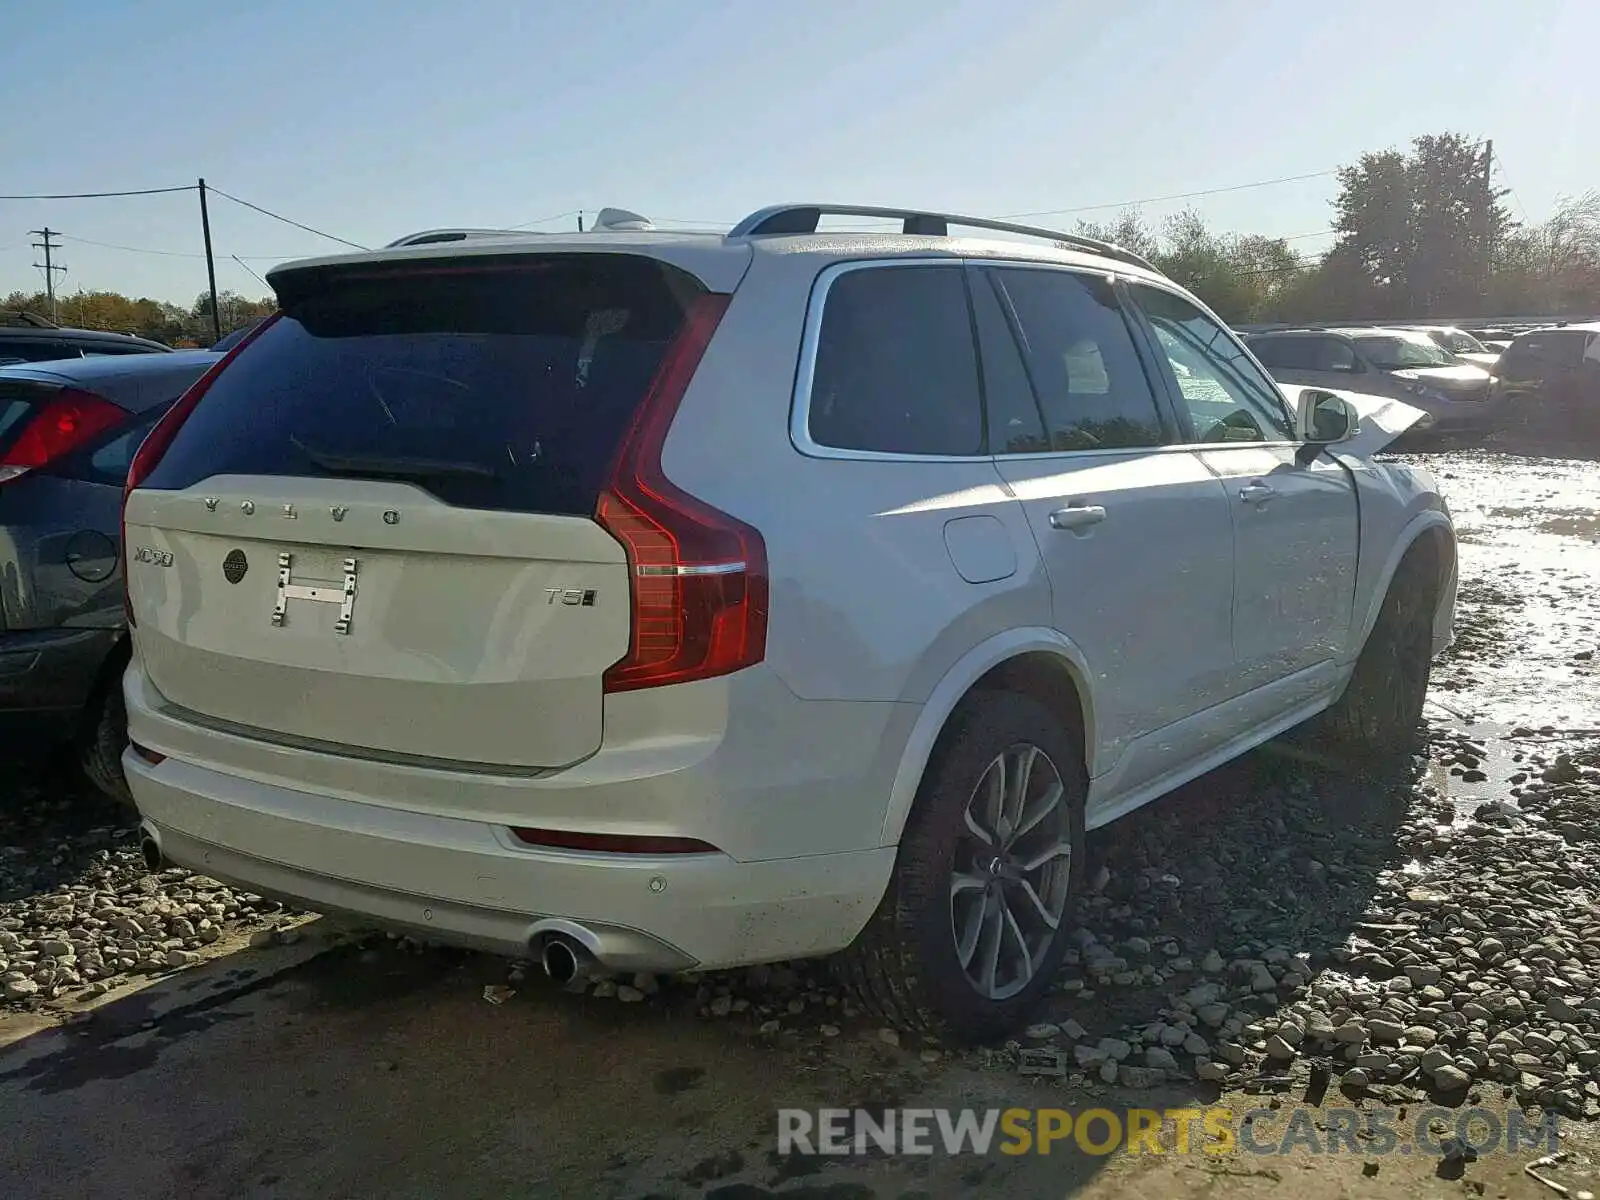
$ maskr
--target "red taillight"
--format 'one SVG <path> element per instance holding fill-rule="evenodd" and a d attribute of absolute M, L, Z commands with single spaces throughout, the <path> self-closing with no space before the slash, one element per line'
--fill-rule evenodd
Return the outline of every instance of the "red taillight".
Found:
<path fill-rule="evenodd" d="M 56 392 L 31 415 L 9 448 L 0 457 L 0 483 L 43 467 L 83 446 L 99 434 L 116 426 L 129 417 L 126 411 L 95 394 L 71 388 L 64 388 Z"/>
<path fill-rule="evenodd" d="M 126 513 L 128 497 L 149 476 L 166 452 L 181 427 L 219 374 L 248 346 L 282 315 L 275 313 L 262 320 L 184 392 L 144 439 L 131 461 L 124 489 L 121 524 L 122 545 L 127 545 Z M 135 622 L 128 587 L 128 573 L 124 570 L 124 597 L 126 618 L 131 627 Z"/>
<path fill-rule="evenodd" d="M 617 692 L 725 675 L 760 662 L 764 656 L 768 605 L 768 578 L 764 543 L 758 531 L 684 492 L 666 478 L 661 465 L 662 448 L 676 411 L 728 304 L 729 296 L 709 293 L 692 304 L 683 327 L 664 356 L 617 455 L 607 486 L 598 497 L 595 519 L 624 545 L 629 570 L 632 620 L 629 653 L 604 673 L 604 691 Z"/>
<path fill-rule="evenodd" d="M 592 834 L 531 828 L 512 828 L 511 832 L 518 841 L 529 845 L 553 848 L 605 853 L 660 854 L 696 854 L 721 853 L 716 847 L 696 839 L 666 836 Z"/>

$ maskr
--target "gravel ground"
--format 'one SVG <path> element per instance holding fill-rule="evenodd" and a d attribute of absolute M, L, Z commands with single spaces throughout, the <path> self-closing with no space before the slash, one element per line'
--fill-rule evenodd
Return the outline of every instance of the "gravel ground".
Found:
<path fill-rule="evenodd" d="M 1594 1119 L 1600 1112 L 1600 926 L 1593 886 L 1600 845 L 1600 689 L 1595 688 L 1600 606 L 1592 581 L 1600 564 L 1600 485 L 1569 465 L 1471 451 L 1435 457 L 1461 530 L 1463 578 L 1456 647 L 1436 668 L 1429 751 L 1411 788 L 1384 791 L 1277 751 L 1262 752 L 1211 775 L 1096 836 L 1067 964 L 1038 1023 L 1012 1044 L 958 1055 L 964 1065 L 1077 1085 L 1142 1089 L 1195 1079 L 1225 1092 L 1268 1092 L 1322 1083 L 1383 1100 L 1504 1101 Z M 181 871 L 146 874 L 128 821 L 47 771 L 12 779 L 0 817 L 0 981 L 8 1007 L 45 1011 L 133 976 L 183 969 L 225 934 L 266 931 L 285 916 L 278 905 Z M 589 981 L 590 996 L 729 1025 L 825 1061 L 867 1038 L 939 1062 L 951 1053 L 869 1025 L 831 981 L 825 964 L 798 963 L 669 980 L 638 977 Z M 500 1004 L 530 986 L 528 964 L 510 964 L 483 999 Z"/>
<path fill-rule="evenodd" d="M 127 811 L 101 799 L 59 764 L 30 761 L 17 755 L 0 786 L 0 954 L 0 1008 L 35 1010 L 60 1002 L 92 999 L 137 976 L 153 976 L 195 965 L 228 934 L 266 930 L 287 914 L 281 904 L 235 890 L 178 868 L 151 875 L 140 858 L 135 825 Z"/>

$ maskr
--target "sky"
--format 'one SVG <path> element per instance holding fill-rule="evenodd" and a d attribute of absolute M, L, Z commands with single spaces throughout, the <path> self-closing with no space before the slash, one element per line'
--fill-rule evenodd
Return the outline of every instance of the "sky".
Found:
<path fill-rule="evenodd" d="M 0 53 L 0 195 L 208 185 L 340 238 L 371 247 L 423 228 L 456 225 L 574 227 L 577 211 L 620 205 L 666 223 L 729 224 L 765 204 L 799 200 L 894 204 L 1060 224 L 1112 217 L 1124 202 L 1231 187 L 1214 195 L 1141 206 L 1153 222 L 1189 203 L 1219 229 L 1287 236 L 1302 254 L 1325 249 L 1337 167 L 1422 134 L 1450 131 L 1491 139 L 1514 217 L 1542 221 L 1561 197 L 1600 187 L 1600 0 L 1323 0 L 1124 0 L 1100 3 L 908 0 L 520 2 L 513 0 L 275 0 L 270 5 L 181 0 L 0 0 L 5 32 Z M 41 285 L 28 230 L 60 229 L 65 290 L 108 289 L 189 304 L 206 284 L 197 196 L 187 193 L 105 199 L 0 201 L 0 294 Z M 218 286 L 258 297 L 268 290 L 251 275 L 285 259 L 338 251 L 340 245 L 211 195 Z M 1305 174 L 1317 177 L 1261 187 L 1237 186 Z"/>

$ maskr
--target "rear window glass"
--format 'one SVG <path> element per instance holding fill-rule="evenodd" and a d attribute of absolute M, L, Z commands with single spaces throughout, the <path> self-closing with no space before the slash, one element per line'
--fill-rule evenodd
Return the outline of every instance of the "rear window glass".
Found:
<path fill-rule="evenodd" d="M 690 276 L 665 264 L 635 256 L 595 254 L 520 258 L 512 262 L 337 274 L 288 280 L 282 318 L 260 335 L 216 380 L 147 481 L 148 488 L 183 489 L 218 474 L 396 479 L 414 483 L 460 507 L 578 515 L 592 512 L 615 451 L 689 303 L 704 290 Z"/>

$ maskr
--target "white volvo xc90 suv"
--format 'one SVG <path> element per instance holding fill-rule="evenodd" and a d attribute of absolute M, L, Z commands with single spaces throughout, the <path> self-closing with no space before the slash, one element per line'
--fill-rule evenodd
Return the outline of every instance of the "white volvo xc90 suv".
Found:
<path fill-rule="evenodd" d="M 134 657 L 126 677 L 127 777 L 142 814 L 146 855 L 305 905 L 574 970 L 686 970 L 837 953 L 842 974 L 887 1019 L 959 1039 L 992 1038 L 1019 1022 L 1060 964 L 1085 833 L 1309 718 L 1374 760 L 1405 758 L 1417 734 L 1431 657 L 1450 640 L 1456 547 L 1447 509 L 1426 472 L 1370 458 L 1358 403 L 1328 391 L 1286 397 L 1217 317 L 1131 252 L 1069 235 L 922 212 L 797 204 L 757 212 L 726 234 L 663 233 L 626 213 L 581 236 L 433 230 L 380 251 L 291 263 L 270 273 L 282 309 L 190 391 L 139 450 L 124 505 Z M 902 234 L 818 233 L 823 214 L 894 216 Z"/>

